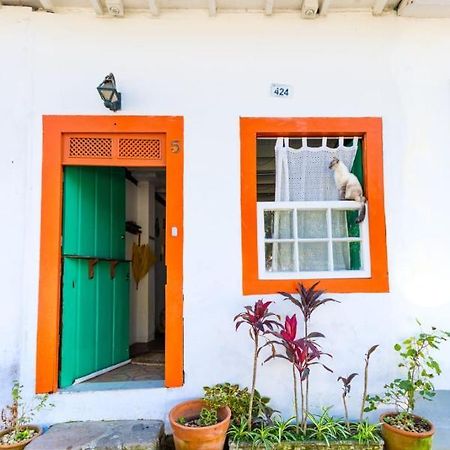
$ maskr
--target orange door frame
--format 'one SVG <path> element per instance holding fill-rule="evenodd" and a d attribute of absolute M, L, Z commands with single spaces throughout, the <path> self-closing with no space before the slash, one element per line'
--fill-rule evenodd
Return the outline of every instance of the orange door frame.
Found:
<path fill-rule="evenodd" d="M 183 117 L 145 116 L 43 116 L 42 204 L 41 209 L 41 238 L 36 370 L 36 393 L 56 392 L 58 387 L 60 325 L 61 254 L 63 167 L 63 145 L 64 135 L 68 133 L 95 133 L 116 134 L 151 133 L 164 134 L 165 138 L 167 196 L 166 229 L 166 254 L 167 274 L 166 297 L 166 342 L 165 383 L 166 387 L 178 387 L 183 385 L 183 179 Z M 156 165 L 151 161 L 139 161 L 131 163 L 113 157 L 106 165 L 115 166 L 137 165 L 150 167 Z M 105 165 L 105 161 L 92 159 L 88 165 Z M 169 232 L 174 226 L 177 230 L 176 237 Z M 75 158 L 72 165 L 78 165 Z"/>

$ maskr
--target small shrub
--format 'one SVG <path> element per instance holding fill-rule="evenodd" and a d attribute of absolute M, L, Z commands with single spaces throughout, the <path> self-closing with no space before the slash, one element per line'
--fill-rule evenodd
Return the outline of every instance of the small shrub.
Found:
<path fill-rule="evenodd" d="M 26 425 L 30 424 L 34 418 L 35 414 L 47 406 L 54 406 L 52 405 L 47 405 L 48 401 L 48 395 L 43 395 L 35 397 L 35 403 L 30 405 L 25 404 L 22 397 L 22 392 L 23 386 L 17 381 L 15 381 L 11 390 L 11 394 L 12 400 L 11 404 L 2 409 L 0 416 L 0 420 L 3 428 L 8 429 L 12 429 L 12 431 L 5 435 L 0 439 L 0 443 L 9 445 L 27 440 L 31 438 L 36 434 L 36 430 L 27 429 Z"/>
<path fill-rule="evenodd" d="M 240 388 L 239 384 L 223 383 L 208 387 L 204 387 L 204 400 L 208 408 L 216 410 L 224 406 L 228 406 L 232 413 L 232 423 L 239 426 L 243 421 L 247 421 L 247 416 L 250 403 L 250 399 L 251 395 L 248 388 Z M 259 392 L 255 390 L 252 408 L 252 423 L 269 422 L 274 411 L 269 405 L 270 398 L 261 396 Z"/>

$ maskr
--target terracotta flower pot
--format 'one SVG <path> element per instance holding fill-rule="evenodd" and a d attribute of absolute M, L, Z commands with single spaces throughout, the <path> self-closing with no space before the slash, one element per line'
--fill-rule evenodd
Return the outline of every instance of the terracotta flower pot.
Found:
<path fill-rule="evenodd" d="M 190 400 L 177 405 L 169 412 L 169 419 L 173 432 L 174 441 L 176 450 L 222 450 L 224 446 L 226 435 L 230 423 L 231 415 L 231 410 L 227 407 L 223 407 L 218 410 L 218 417 L 219 421 L 216 425 L 205 427 L 190 427 L 184 426 L 178 423 L 178 419 L 182 417 L 188 419 L 200 416 L 201 409 L 206 406 L 203 400 Z"/>
<path fill-rule="evenodd" d="M 36 431 L 36 433 L 32 438 L 13 444 L 9 445 L 3 444 L 0 443 L 0 449 L 15 450 L 23 450 L 25 446 L 31 442 L 31 441 L 37 437 L 42 434 L 42 430 L 40 427 L 33 425 L 27 425 L 22 428 L 27 429 L 31 429 Z M 7 434 L 13 430 L 11 429 L 7 429 L 0 432 L 0 438 L 6 434 Z"/>
<path fill-rule="evenodd" d="M 392 426 L 384 421 L 384 417 L 394 415 L 396 413 L 389 413 L 381 415 L 380 420 L 382 425 L 381 428 L 381 433 L 385 442 L 385 450 L 432 450 L 432 437 L 435 431 L 435 429 L 432 423 L 420 417 L 420 419 L 424 420 L 431 426 L 430 431 L 421 433 L 405 431 Z"/>

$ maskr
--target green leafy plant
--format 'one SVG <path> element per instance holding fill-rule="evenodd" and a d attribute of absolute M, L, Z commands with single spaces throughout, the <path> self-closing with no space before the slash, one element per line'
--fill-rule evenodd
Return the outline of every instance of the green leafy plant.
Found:
<path fill-rule="evenodd" d="M 326 442 L 328 446 L 330 442 L 348 439 L 352 435 L 342 420 L 332 417 L 329 413 L 331 407 L 323 408 L 321 415 L 308 414 L 308 417 L 310 424 L 307 429 L 307 437 L 310 439 L 314 439 Z"/>
<path fill-rule="evenodd" d="M 244 421 L 240 425 L 232 424 L 228 432 L 228 435 L 231 441 L 238 445 L 241 443 L 249 444 L 253 447 L 262 446 L 267 449 L 271 449 L 277 444 L 285 442 L 289 442 L 300 441 L 304 439 L 304 435 L 299 435 L 295 433 L 296 426 L 295 417 L 292 417 L 284 421 L 283 421 L 281 417 L 275 417 L 272 424 L 267 424 L 261 423 L 251 431 L 249 431 Z"/>
<path fill-rule="evenodd" d="M 274 427 L 270 426 L 263 425 L 260 427 L 255 427 L 251 432 L 252 447 L 262 446 L 266 450 L 271 450 L 277 442 L 277 438 L 273 428 Z"/>
<path fill-rule="evenodd" d="M 223 383 L 208 387 L 204 387 L 204 400 L 208 408 L 217 410 L 221 407 L 228 406 L 232 413 L 232 423 L 239 425 L 242 421 L 247 421 L 247 416 L 249 408 L 251 395 L 248 388 L 240 388 L 239 384 Z M 269 405 L 270 398 L 263 396 L 255 389 L 252 407 L 252 411 L 251 415 L 253 423 L 264 422 L 269 422 L 274 411 Z"/>
<path fill-rule="evenodd" d="M 177 422 L 181 425 L 186 425 L 187 420 L 186 419 L 184 416 L 182 416 L 178 418 Z"/>
<path fill-rule="evenodd" d="M 437 351 L 442 343 L 450 339 L 450 333 L 432 328 L 429 333 L 422 332 L 416 336 L 405 339 L 402 343 L 395 344 L 394 348 L 402 359 L 398 366 L 404 373 L 404 377 L 394 379 L 391 383 L 384 385 L 385 391 L 383 395 L 368 396 L 365 411 L 375 410 L 381 403 L 395 406 L 399 414 L 388 416 L 387 420 L 394 426 L 411 431 L 420 431 L 424 425 L 416 422 L 413 415 L 417 398 L 422 398 L 426 400 L 432 400 L 435 395 L 433 379 L 442 373 L 438 361 L 433 356 L 433 351 Z"/>
<path fill-rule="evenodd" d="M 217 412 L 216 410 L 207 408 L 202 408 L 198 417 L 188 418 L 182 416 L 177 419 L 177 422 L 181 425 L 187 427 L 206 427 L 214 425 L 219 422 Z"/>
<path fill-rule="evenodd" d="M 237 444 L 243 443 L 251 443 L 253 438 L 252 431 L 249 430 L 246 421 L 241 421 L 241 423 L 231 423 L 228 433 L 229 439 L 233 442 Z"/>
<path fill-rule="evenodd" d="M 0 443 L 7 444 L 17 443 L 32 438 L 37 432 L 32 429 L 26 428 L 26 425 L 30 424 L 37 413 L 44 408 L 52 405 L 48 404 L 48 395 L 35 396 L 34 403 L 30 405 L 26 405 L 22 397 L 23 386 L 17 381 L 15 381 L 11 390 L 11 394 L 12 400 L 11 404 L 3 408 L 0 414 L 0 420 L 3 428 L 12 430 L 1 438 Z"/>
<path fill-rule="evenodd" d="M 284 421 L 283 421 L 281 417 L 275 419 L 272 426 L 271 425 L 272 434 L 275 438 L 277 443 L 281 443 L 285 441 L 293 441 L 302 440 L 303 436 L 301 438 L 296 432 L 296 417 L 292 417 Z"/>
<path fill-rule="evenodd" d="M 199 426 L 204 427 L 211 426 L 217 424 L 218 422 L 217 410 L 213 409 L 206 408 L 202 408 L 198 421 Z"/>
<path fill-rule="evenodd" d="M 355 424 L 353 424 L 351 440 L 357 440 L 359 444 L 369 444 L 375 442 L 379 439 L 379 424 L 370 424 L 366 419 Z"/>

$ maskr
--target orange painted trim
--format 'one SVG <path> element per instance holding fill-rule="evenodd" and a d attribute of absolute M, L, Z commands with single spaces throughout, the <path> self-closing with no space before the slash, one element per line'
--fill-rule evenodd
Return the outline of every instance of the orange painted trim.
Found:
<path fill-rule="evenodd" d="M 382 118 L 367 117 L 369 118 L 240 118 L 241 157 L 241 223 L 243 278 L 243 291 L 244 295 L 277 293 L 281 291 L 294 292 L 297 281 L 310 285 L 316 280 L 262 280 L 258 278 L 257 217 L 256 139 L 261 136 L 282 137 L 329 136 L 362 136 L 365 194 L 370 205 L 368 217 L 371 260 L 371 278 L 335 279 L 322 279 L 321 288 L 333 293 L 376 292 L 389 292 L 384 201 L 382 123 Z"/>
<path fill-rule="evenodd" d="M 56 392 L 58 387 L 60 323 L 61 253 L 63 154 L 63 136 L 67 133 L 107 133 L 111 134 L 134 133 L 159 133 L 165 135 L 166 175 L 167 182 L 166 243 L 167 282 L 166 291 L 166 350 L 165 381 L 166 387 L 180 387 L 183 383 L 183 227 L 183 185 L 184 163 L 183 135 L 184 125 L 182 117 L 146 116 L 43 116 L 42 204 L 41 209 L 41 238 L 36 366 L 36 393 Z M 172 141 L 178 141 L 180 151 L 173 153 L 170 147 Z M 123 166 L 125 162 L 119 158 L 107 164 L 111 166 Z M 177 226 L 178 236 L 173 238 L 168 231 Z M 152 167 L 152 161 L 148 161 L 147 166 Z M 101 165 L 94 162 L 90 165 Z"/>

